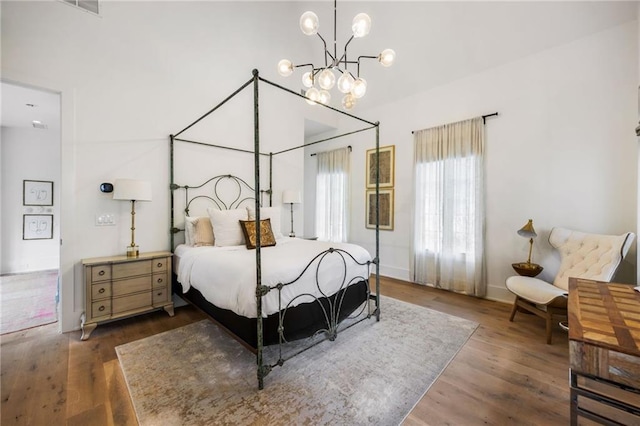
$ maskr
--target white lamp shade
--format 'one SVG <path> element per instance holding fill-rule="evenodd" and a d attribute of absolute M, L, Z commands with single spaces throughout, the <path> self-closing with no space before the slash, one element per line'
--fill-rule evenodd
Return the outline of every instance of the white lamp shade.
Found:
<path fill-rule="evenodd" d="M 113 200 L 119 200 L 152 201 L 152 191 L 150 182 L 146 181 L 130 179 L 115 179 L 114 185 Z"/>
<path fill-rule="evenodd" d="M 282 202 L 286 204 L 297 204 L 301 203 L 301 195 L 299 191 L 293 190 L 284 190 L 283 193 Z"/>

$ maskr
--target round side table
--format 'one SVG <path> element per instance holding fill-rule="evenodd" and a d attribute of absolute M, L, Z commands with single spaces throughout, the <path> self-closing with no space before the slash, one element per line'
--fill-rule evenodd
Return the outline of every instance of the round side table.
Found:
<path fill-rule="evenodd" d="M 520 263 L 513 263 L 512 266 L 516 273 L 522 276 L 534 277 L 541 273 L 543 269 L 543 267 L 537 264 L 533 263 L 522 262 Z"/>

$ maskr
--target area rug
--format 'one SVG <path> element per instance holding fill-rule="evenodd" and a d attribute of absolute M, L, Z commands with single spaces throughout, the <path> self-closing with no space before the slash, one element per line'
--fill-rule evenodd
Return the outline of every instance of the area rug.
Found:
<path fill-rule="evenodd" d="M 51 323 L 57 321 L 56 304 L 56 297 L 58 285 L 58 270 L 52 270 L 38 272 L 0 276 L 0 335 Z"/>
<path fill-rule="evenodd" d="M 325 425 L 397 425 L 404 419 L 476 329 L 477 323 L 389 298 L 382 297 L 381 321 L 368 320 L 343 331 L 334 342 L 326 341 L 289 360 L 281 367 L 277 367 L 266 377 L 264 390 L 257 389 L 255 356 L 208 319 L 120 346 L 116 350 L 140 425 Z"/>

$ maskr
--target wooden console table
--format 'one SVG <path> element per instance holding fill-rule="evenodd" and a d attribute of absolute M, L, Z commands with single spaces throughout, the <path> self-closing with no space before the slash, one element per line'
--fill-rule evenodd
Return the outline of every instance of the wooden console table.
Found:
<path fill-rule="evenodd" d="M 578 416 L 606 425 L 630 424 L 640 424 L 640 293 L 629 285 L 570 278 L 569 285 L 568 313 L 570 356 L 570 413 L 571 425 L 578 425 Z"/>

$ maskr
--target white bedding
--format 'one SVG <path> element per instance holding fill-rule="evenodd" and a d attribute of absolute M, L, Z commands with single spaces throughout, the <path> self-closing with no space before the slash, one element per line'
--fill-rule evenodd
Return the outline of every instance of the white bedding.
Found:
<path fill-rule="evenodd" d="M 178 282 L 179 280 L 185 293 L 192 287 L 200 291 L 205 298 L 217 307 L 231 310 L 237 314 L 250 318 L 257 317 L 255 250 L 249 250 L 244 246 L 218 247 L 190 247 L 182 245 L 175 249 Z M 332 247 L 346 250 L 357 260 L 362 263 L 372 260 L 370 254 L 362 247 L 353 244 L 312 241 L 295 238 L 277 239 L 277 246 L 261 248 L 262 285 L 271 286 L 292 281 L 300 275 L 304 267 L 319 253 Z M 341 288 L 345 271 L 343 259 L 338 255 L 334 252 L 325 257 L 320 267 L 319 274 L 320 287 L 324 295 L 318 289 L 316 283 L 317 259 L 298 282 L 282 289 L 282 308 L 299 294 L 310 293 L 317 297 L 332 295 Z M 368 277 L 370 268 L 357 264 L 345 253 L 347 269 L 346 284 L 356 277 Z M 265 317 L 279 311 L 278 290 L 271 290 L 262 300 L 263 309 L 262 313 Z M 293 302 L 293 306 L 313 300 L 309 297 L 302 297 Z"/>

